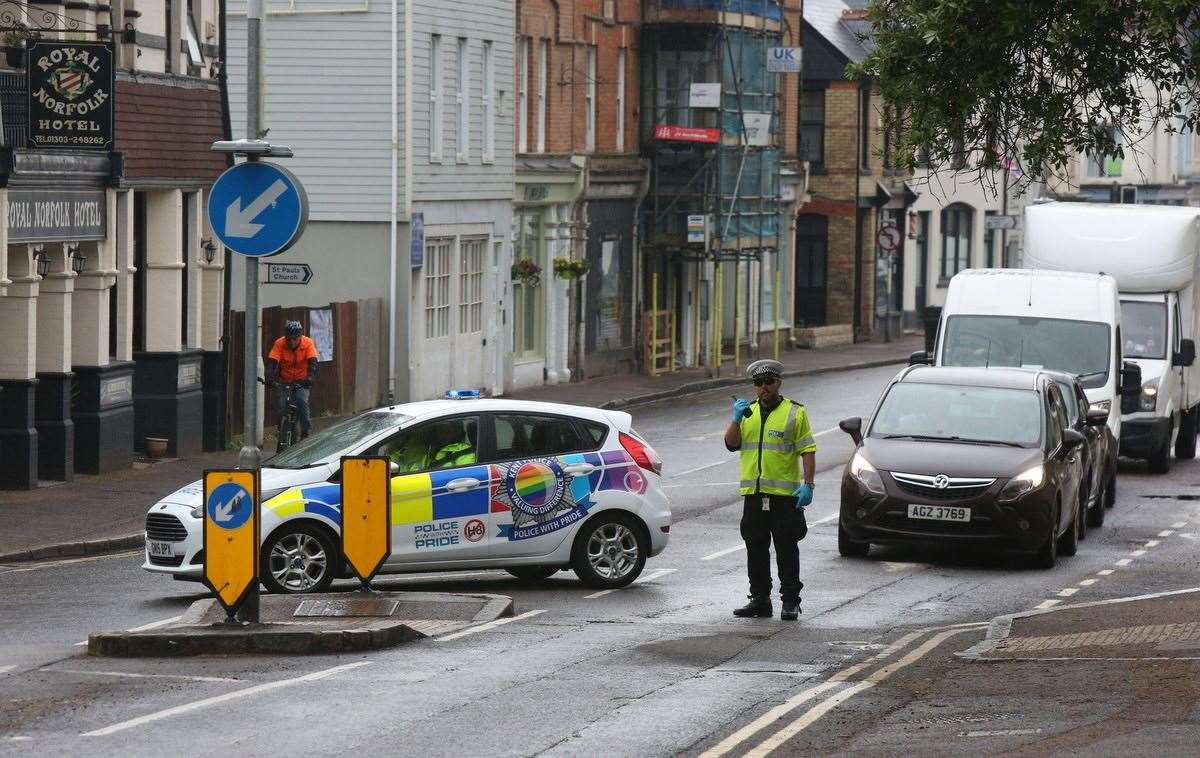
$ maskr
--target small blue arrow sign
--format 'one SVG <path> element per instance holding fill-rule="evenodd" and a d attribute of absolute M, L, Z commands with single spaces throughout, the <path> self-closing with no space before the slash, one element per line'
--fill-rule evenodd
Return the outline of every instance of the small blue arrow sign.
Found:
<path fill-rule="evenodd" d="M 219 176 L 209 195 L 207 213 L 213 232 L 225 247 L 238 254 L 253 257 L 266 257 L 280 253 L 292 246 L 302 234 L 308 217 L 307 196 L 299 180 L 285 168 L 268 162 L 254 161 L 239 164 L 228 169 Z"/>
<path fill-rule="evenodd" d="M 226 483 L 218 486 L 210 494 L 206 507 L 208 518 L 219 527 L 231 530 L 239 528 L 249 519 L 254 506 L 253 499 L 249 492 L 237 483 Z"/>

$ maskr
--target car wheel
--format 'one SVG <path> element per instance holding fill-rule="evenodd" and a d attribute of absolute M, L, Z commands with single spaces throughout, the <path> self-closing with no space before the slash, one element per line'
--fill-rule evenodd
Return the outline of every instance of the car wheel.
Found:
<path fill-rule="evenodd" d="M 1058 550 L 1059 554 L 1070 557 L 1076 555 L 1081 537 L 1081 525 L 1080 510 L 1077 504 L 1074 510 L 1074 514 L 1070 524 L 1067 529 L 1059 539 Z"/>
<path fill-rule="evenodd" d="M 334 538 L 325 529 L 305 523 L 295 523 L 283 526 L 266 541 L 262 549 L 260 575 L 261 581 L 271 592 L 285 594 L 321 592 L 329 587 L 340 560 Z"/>
<path fill-rule="evenodd" d="M 838 531 L 838 549 L 841 556 L 846 557 L 867 557 L 870 547 L 870 542 L 858 542 L 851 540 L 841 524 L 839 524 Z"/>
<path fill-rule="evenodd" d="M 1034 556 L 1033 564 L 1036 568 L 1047 569 L 1052 569 L 1056 566 L 1057 558 L 1058 540 L 1055 533 L 1058 520 L 1058 514 L 1056 511 L 1050 524 L 1046 541 Z"/>
<path fill-rule="evenodd" d="M 1103 484 L 1101 493 L 1097 496 L 1094 506 L 1088 509 L 1086 518 L 1088 527 L 1093 528 L 1099 528 L 1103 526 L 1106 514 L 1105 512 L 1108 501 L 1108 489 L 1107 484 Z"/>
<path fill-rule="evenodd" d="M 1197 416 L 1195 410 L 1181 414 L 1179 430 L 1175 445 L 1175 457 L 1182 460 L 1194 459 L 1196 454 L 1197 432 Z"/>
<path fill-rule="evenodd" d="M 559 568 L 555 566 L 520 566 L 504 569 L 510 574 L 520 580 L 530 582 L 543 581 L 559 571 Z"/>
<path fill-rule="evenodd" d="M 1161 474 L 1165 474 L 1169 472 L 1171 464 L 1171 427 L 1170 427 L 1156 450 L 1149 459 L 1149 469 L 1152 473 Z"/>
<path fill-rule="evenodd" d="M 648 551 L 648 541 L 632 518 L 618 513 L 609 513 L 601 515 L 585 524 L 577 536 L 572 551 L 572 568 L 584 584 L 597 589 L 616 589 L 629 585 L 640 575 L 646 562 Z"/>
<path fill-rule="evenodd" d="M 1115 471 L 1109 478 L 1105 486 L 1104 503 L 1104 508 L 1113 508 L 1116 502 L 1117 480 Z"/>

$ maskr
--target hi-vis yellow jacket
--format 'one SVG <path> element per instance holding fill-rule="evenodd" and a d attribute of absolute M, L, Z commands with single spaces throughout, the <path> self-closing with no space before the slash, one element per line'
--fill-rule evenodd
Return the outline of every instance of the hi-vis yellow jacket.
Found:
<path fill-rule="evenodd" d="M 780 403 L 768 414 L 765 426 L 762 422 L 761 406 L 756 402 L 750 406 L 751 415 L 741 420 L 740 493 L 744 495 L 763 494 L 791 495 L 803 480 L 799 457 L 806 453 L 815 453 L 817 449 L 804 406 L 783 397 Z"/>

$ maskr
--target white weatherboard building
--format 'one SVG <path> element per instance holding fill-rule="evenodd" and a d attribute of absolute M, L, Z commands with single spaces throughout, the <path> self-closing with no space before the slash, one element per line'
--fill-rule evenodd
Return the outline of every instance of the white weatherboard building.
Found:
<path fill-rule="evenodd" d="M 394 398 L 397 402 L 439 396 L 452 387 L 479 388 L 498 395 L 511 385 L 509 280 L 513 181 L 513 0 L 472 0 L 468 7 L 444 0 L 398 0 L 394 3 L 269 0 L 266 5 L 264 124 L 269 142 L 291 146 L 296 157 L 281 160 L 306 187 L 311 211 L 307 229 L 297 245 L 272 261 L 310 264 L 314 276 L 308 285 L 263 285 L 260 305 L 323 307 L 330 303 L 378 298 L 385 304 L 395 290 Z M 244 0 L 229 2 L 229 93 L 234 137 L 245 137 L 246 28 Z M 385 360 L 390 348 L 385 319 L 379 332 L 365 335 L 359 318 L 358 362 Z M 236 264 L 230 307 L 244 304 L 242 267 Z M 372 405 L 386 399 L 387 377 L 382 375 Z M 264 346 L 280 335 L 263 334 Z"/>

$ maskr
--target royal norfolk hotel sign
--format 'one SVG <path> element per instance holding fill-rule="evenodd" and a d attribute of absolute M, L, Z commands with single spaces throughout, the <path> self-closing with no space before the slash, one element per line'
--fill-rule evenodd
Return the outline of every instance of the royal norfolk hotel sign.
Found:
<path fill-rule="evenodd" d="M 28 68 L 29 116 L 28 142 L 31 148 L 50 148 L 111 150 L 113 146 L 113 104 L 114 74 L 112 48 L 107 44 L 51 41 L 40 41 L 29 46 L 27 54 Z"/>

